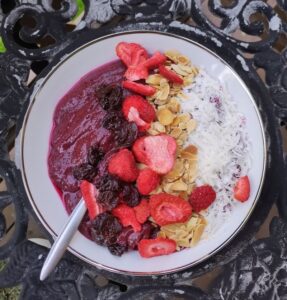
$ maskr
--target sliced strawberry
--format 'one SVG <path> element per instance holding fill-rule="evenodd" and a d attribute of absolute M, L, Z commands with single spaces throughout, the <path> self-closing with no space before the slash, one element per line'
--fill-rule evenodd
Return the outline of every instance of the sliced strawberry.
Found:
<path fill-rule="evenodd" d="M 204 209 L 206 209 L 215 201 L 216 197 L 216 193 L 212 187 L 208 185 L 204 185 L 195 188 L 189 198 L 189 201 L 192 207 L 195 212 L 199 212 Z"/>
<path fill-rule="evenodd" d="M 166 62 L 166 56 L 158 51 L 154 53 L 152 57 L 148 58 L 143 64 L 143 66 L 149 69 L 153 69 L 158 67 L 160 65 Z"/>
<path fill-rule="evenodd" d="M 148 136 L 140 138 L 135 142 L 132 149 L 135 156 L 138 161 L 145 164 L 154 171 L 159 174 L 165 174 L 172 170 L 175 161 L 176 145 L 174 138 L 165 134 L 153 136 Z"/>
<path fill-rule="evenodd" d="M 146 221 L 150 215 L 150 209 L 149 204 L 147 199 L 142 199 L 139 205 L 138 205 L 133 208 L 135 212 L 136 217 L 138 221 L 138 222 L 142 224 L 146 222 Z"/>
<path fill-rule="evenodd" d="M 157 90 L 153 87 L 148 85 L 145 85 L 138 83 L 130 81 L 123 81 L 123 87 L 130 90 L 134 92 L 145 96 L 149 96 L 153 95 L 156 91 Z"/>
<path fill-rule="evenodd" d="M 139 130 L 143 132 L 144 131 L 148 130 L 150 127 L 150 123 L 148 123 L 141 119 L 139 112 L 136 108 L 132 107 L 131 107 L 128 114 L 127 119 L 129 122 L 133 122 L 137 125 Z"/>
<path fill-rule="evenodd" d="M 134 66 L 138 65 L 142 63 L 147 60 L 148 55 L 146 50 L 140 45 L 135 43 L 131 43 L 121 42 L 116 47 L 116 51 L 117 55 L 123 62 L 127 67 Z"/>
<path fill-rule="evenodd" d="M 172 195 L 165 193 L 159 193 L 161 194 L 151 195 L 149 204 L 150 204 L 151 215 L 154 220 L 158 225 L 162 226 L 170 224 L 177 223 L 186 222 L 191 216 L 192 212 L 192 208 L 190 204 L 182 198 Z"/>
<path fill-rule="evenodd" d="M 137 187 L 139 192 L 143 195 L 147 195 L 149 194 L 159 185 L 160 181 L 160 177 L 157 173 L 152 170 L 148 168 L 141 170 L 137 179 Z"/>
<path fill-rule="evenodd" d="M 80 187 L 83 199 L 84 199 L 86 206 L 88 210 L 89 216 L 91 220 L 95 219 L 96 216 L 104 211 L 100 204 L 98 204 L 96 198 L 98 194 L 98 192 L 94 185 L 91 183 L 85 180 L 84 180 L 80 182 Z"/>
<path fill-rule="evenodd" d="M 122 110 L 124 115 L 127 120 L 131 122 L 135 122 L 141 131 L 144 131 L 150 128 L 150 123 L 155 120 L 156 116 L 155 110 L 153 106 L 145 99 L 142 97 L 138 95 L 133 95 L 126 97 L 124 101 L 123 100 Z"/>
<path fill-rule="evenodd" d="M 149 73 L 147 68 L 142 65 L 138 65 L 136 66 L 132 66 L 128 67 L 128 68 L 125 73 L 124 76 L 127 80 L 133 81 L 142 80 L 140 79 L 145 79 L 148 77 Z"/>
<path fill-rule="evenodd" d="M 250 195 L 250 182 L 248 176 L 244 176 L 244 177 L 239 178 L 234 188 L 234 198 L 239 201 L 242 202 L 243 202 L 247 201 Z"/>
<path fill-rule="evenodd" d="M 128 182 L 132 182 L 136 180 L 138 176 L 139 172 L 136 166 L 135 160 L 133 155 L 132 152 L 127 149 L 121 149 L 121 150 L 114 154 L 110 159 L 108 165 L 108 170 L 110 174 L 115 175 L 121 179 L 122 180 Z"/>
<path fill-rule="evenodd" d="M 158 238 L 154 239 L 143 239 L 139 242 L 138 247 L 139 252 L 142 257 L 146 258 L 155 257 L 153 256 L 167 255 L 172 253 L 175 252 L 176 248 L 176 243 L 174 240 L 165 238 Z"/>
<path fill-rule="evenodd" d="M 136 217 L 134 209 L 130 207 L 125 204 L 121 204 L 112 210 L 112 214 L 118 218 L 124 227 L 131 226 L 135 232 L 137 232 L 141 230 L 141 226 Z"/>
<path fill-rule="evenodd" d="M 165 66 L 161 65 L 159 68 L 159 73 L 164 77 L 170 81 L 175 83 L 178 84 L 183 84 L 183 79 L 178 75 L 174 72 L 166 68 Z"/>

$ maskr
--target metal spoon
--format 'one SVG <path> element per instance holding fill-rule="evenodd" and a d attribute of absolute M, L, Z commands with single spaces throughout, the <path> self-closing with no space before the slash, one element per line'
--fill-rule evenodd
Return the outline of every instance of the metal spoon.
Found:
<path fill-rule="evenodd" d="M 63 228 L 60 234 L 59 234 L 50 250 L 46 259 L 43 265 L 40 275 L 40 280 L 42 281 L 46 279 L 47 277 L 56 266 L 66 250 L 72 238 L 77 230 L 80 223 L 87 209 L 85 203 L 82 198 L 69 217 L 68 221 Z"/>

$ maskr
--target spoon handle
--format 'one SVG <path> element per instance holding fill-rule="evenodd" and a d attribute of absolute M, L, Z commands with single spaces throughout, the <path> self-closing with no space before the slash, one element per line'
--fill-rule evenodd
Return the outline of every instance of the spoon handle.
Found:
<path fill-rule="evenodd" d="M 48 255 L 43 265 L 40 275 L 40 280 L 42 281 L 46 279 L 47 277 L 56 266 L 66 250 L 72 238 L 77 230 L 80 223 L 86 211 L 86 207 L 85 203 L 82 198 L 73 211 L 64 227 L 61 232 L 56 239 L 48 254 Z"/>

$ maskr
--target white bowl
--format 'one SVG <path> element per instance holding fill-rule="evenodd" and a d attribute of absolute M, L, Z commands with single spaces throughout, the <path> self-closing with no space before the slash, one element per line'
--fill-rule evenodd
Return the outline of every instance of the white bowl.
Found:
<path fill-rule="evenodd" d="M 261 118 L 252 96 L 243 82 L 239 77 L 223 60 L 206 48 L 190 40 L 170 34 L 155 32 L 129 32 L 122 34 L 116 34 L 97 39 L 82 46 L 66 57 L 55 67 L 50 72 L 34 94 L 23 125 L 21 143 L 21 166 L 24 183 L 31 203 L 38 217 L 48 231 L 54 236 L 58 234 L 68 218 L 66 211 L 48 175 L 47 158 L 49 146 L 49 137 L 51 129 L 54 110 L 59 100 L 81 77 L 95 68 L 112 60 L 116 59 L 115 50 L 117 43 L 123 41 L 140 43 L 151 52 L 175 49 L 190 57 L 195 65 L 205 68 L 209 74 L 223 82 L 237 104 L 238 110 L 246 116 L 247 122 L 246 128 L 253 145 L 251 151 L 252 167 L 249 173 L 252 188 L 249 200 L 236 208 L 229 219 L 219 229 L 214 235 L 198 243 L 195 247 L 166 256 L 156 257 L 148 259 L 141 258 L 137 251 L 128 252 L 121 257 L 112 256 L 106 248 L 100 246 L 89 240 L 78 231 L 70 243 L 69 251 L 90 264 L 114 272 L 135 275 L 162 274 L 178 271 L 196 264 L 208 258 L 228 243 L 244 225 L 251 213 L 259 196 L 265 173 L 266 149 L 265 138 Z"/>

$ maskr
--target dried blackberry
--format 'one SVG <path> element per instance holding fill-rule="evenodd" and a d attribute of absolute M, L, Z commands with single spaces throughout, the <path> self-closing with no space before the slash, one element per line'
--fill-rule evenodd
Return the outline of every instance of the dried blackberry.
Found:
<path fill-rule="evenodd" d="M 75 167 L 74 166 L 73 173 L 74 177 L 78 180 L 86 180 L 92 182 L 94 178 L 97 174 L 97 171 L 95 167 L 87 163 L 84 163 Z"/>
<path fill-rule="evenodd" d="M 105 116 L 102 124 L 105 129 L 112 131 L 119 131 L 122 126 L 124 121 L 125 121 L 122 114 L 119 112 L 108 112 Z"/>
<path fill-rule="evenodd" d="M 104 192 L 99 192 L 99 194 L 97 198 L 97 202 L 102 205 L 104 209 L 111 210 L 117 206 L 119 202 L 119 196 L 117 192 L 109 191 L 102 191 Z"/>
<path fill-rule="evenodd" d="M 103 157 L 104 155 L 103 151 L 98 147 L 97 146 L 93 146 L 89 148 L 88 153 L 87 159 L 89 164 L 96 167 L 97 165 Z"/>
<path fill-rule="evenodd" d="M 123 146 L 128 147 L 132 145 L 137 138 L 138 134 L 138 130 L 137 125 L 133 122 L 130 123 L 125 121 L 126 122 L 123 122 L 120 128 L 114 130 L 115 140 L 118 146 Z"/>
<path fill-rule="evenodd" d="M 122 101 L 123 93 L 121 86 L 114 84 L 109 84 L 111 85 L 102 86 L 98 89 L 97 93 L 99 98 L 99 102 L 103 109 L 106 110 L 113 110 L 120 109 Z"/>
<path fill-rule="evenodd" d="M 153 224 L 152 226 L 150 222 L 147 222 L 142 225 L 142 228 L 140 232 L 134 232 L 129 235 L 127 240 L 128 244 L 128 248 L 132 250 L 137 249 L 137 246 L 140 240 L 143 239 L 149 239 L 151 235 L 152 229 L 153 231 Z"/>
<path fill-rule="evenodd" d="M 109 250 L 113 255 L 120 256 L 126 251 L 127 251 L 127 249 L 126 245 L 122 245 L 117 243 L 114 244 L 109 246 L 108 247 Z"/>
<path fill-rule="evenodd" d="M 134 185 L 130 184 L 125 184 L 123 187 L 122 194 L 122 198 L 123 200 L 128 206 L 133 207 L 138 205 L 140 201 L 140 196 L 138 191 Z"/>
<path fill-rule="evenodd" d="M 117 238 L 119 234 L 122 230 L 122 226 L 117 218 L 112 215 L 112 214 L 108 212 L 104 212 L 104 213 L 99 214 L 92 223 L 91 230 L 91 236 L 94 241 L 98 244 L 102 245 L 109 246 L 116 243 L 117 242 Z"/>
<path fill-rule="evenodd" d="M 119 192 L 121 189 L 121 183 L 114 177 L 108 174 L 106 174 L 98 179 L 95 184 L 97 188 L 100 192 L 107 191 Z"/>

